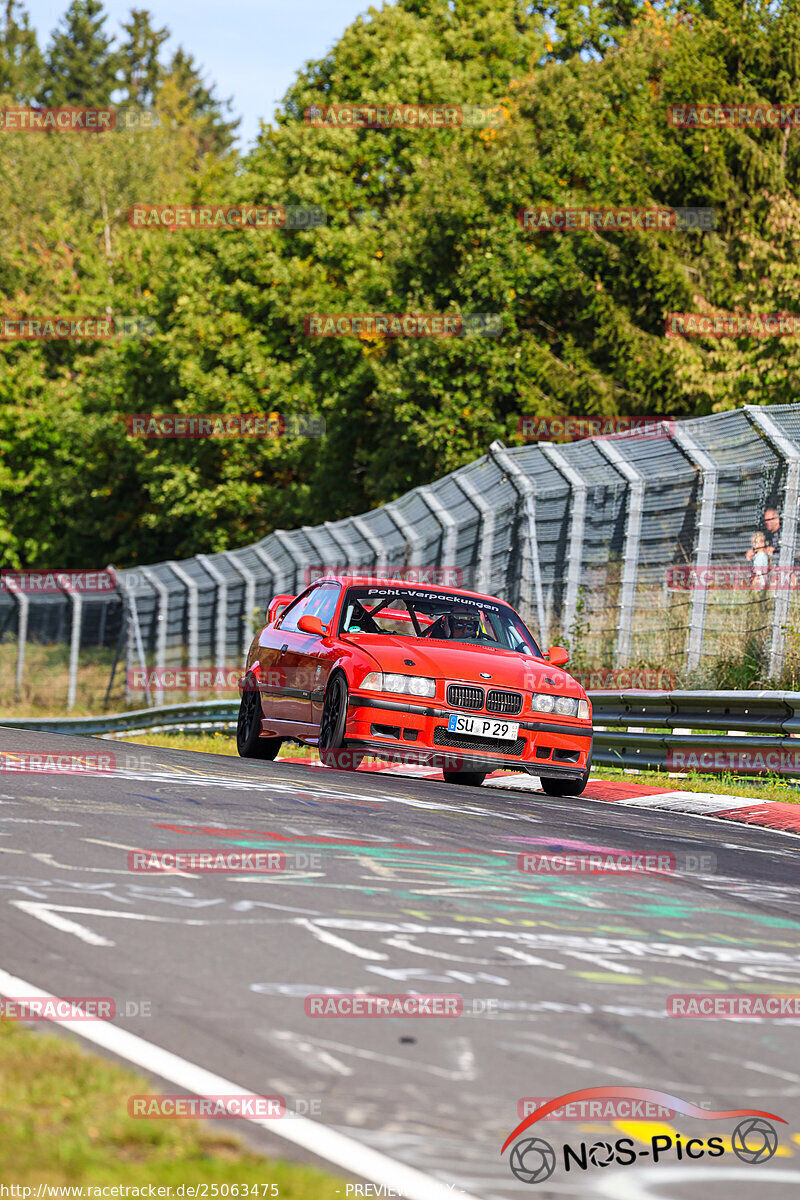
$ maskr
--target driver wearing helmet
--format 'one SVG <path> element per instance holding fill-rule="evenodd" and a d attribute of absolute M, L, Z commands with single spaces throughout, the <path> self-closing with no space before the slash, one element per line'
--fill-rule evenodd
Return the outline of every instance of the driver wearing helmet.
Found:
<path fill-rule="evenodd" d="M 480 631 L 480 615 L 476 610 L 467 609 L 462 612 L 454 612 L 442 615 L 430 628 L 425 636 L 446 640 L 468 641 L 478 638 Z"/>
<path fill-rule="evenodd" d="M 478 613 L 473 610 L 468 610 L 463 613 L 453 613 L 447 618 L 451 631 L 448 636 L 453 640 L 469 640 L 476 639 L 480 632 L 480 618 Z"/>

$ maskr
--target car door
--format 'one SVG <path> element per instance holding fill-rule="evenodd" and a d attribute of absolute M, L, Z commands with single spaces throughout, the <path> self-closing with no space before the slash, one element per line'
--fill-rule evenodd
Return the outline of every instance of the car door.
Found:
<path fill-rule="evenodd" d="M 316 732 L 319 722 L 327 678 L 336 655 L 336 647 L 331 644 L 330 637 L 303 634 L 305 642 L 299 647 L 296 666 L 298 683 L 308 693 L 308 720 Z M 341 583 L 322 583 L 317 590 L 313 601 L 305 615 L 318 617 L 324 627 L 330 627 L 337 609 L 342 590 Z M 331 626 L 331 636 L 336 631 Z"/>
<path fill-rule="evenodd" d="M 260 664 L 259 686 L 262 695 L 263 733 L 279 736 L 300 732 L 296 726 L 307 724 L 307 713 L 295 695 L 296 654 L 305 636 L 296 632 L 296 622 L 309 608 L 312 592 L 294 601 L 276 621 L 262 629 L 259 639 L 257 658 Z M 288 628 L 282 628 L 285 620 Z"/>
<path fill-rule="evenodd" d="M 315 586 L 288 609 L 277 622 L 276 633 L 278 652 L 274 670 L 275 684 L 271 690 L 274 718 L 286 732 L 308 733 L 311 722 L 311 694 L 318 674 L 317 667 L 320 637 L 300 631 L 297 626 L 301 616 L 318 614 L 330 607 L 330 589 L 338 596 L 340 585 L 322 583 Z"/>
<path fill-rule="evenodd" d="M 297 623 L 302 616 L 317 616 L 326 627 L 333 617 L 341 590 L 341 585 L 337 583 L 320 583 L 308 596 L 302 611 L 298 608 L 287 611 L 286 617 L 281 623 L 281 628 L 287 648 L 280 661 L 286 679 L 287 697 L 287 707 L 291 705 L 292 719 L 309 727 L 312 723 L 312 695 L 324 686 L 324 677 L 326 673 L 326 657 L 322 637 L 297 630 Z"/>

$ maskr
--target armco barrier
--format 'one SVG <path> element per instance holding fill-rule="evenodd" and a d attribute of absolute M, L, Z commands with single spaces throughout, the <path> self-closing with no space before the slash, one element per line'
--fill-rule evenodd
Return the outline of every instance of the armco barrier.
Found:
<path fill-rule="evenodd" d="M 590 692 L 595 727 L 593 759 L 596 765 L 681 770 L 677 755 L 695 755 L 704 772 L 720 771 L 745 775 L 768 772 L 789 777 L 800 776 L 800 692 L 776 691 L 697 692 L 693 691 L 651 692 Z M 90 718 L 39 719 L 29 718 L 0 721 L 1 726 L 46 732 L 88 735 L 109 735 L 170 729 L 193 731 L 235 729 L 239 702 L 215 701 L 203 703 L 167 706 Z"/>
<path fill-rule="evenodd" d="M 198 731 L 231 729 L 236 727 L 239 705 L 238 701 L 213 701 L 202 703 L 175 705 L 83 718 L 34 718 L 0 719 L 0 728 L 26 729 L 41 732 L 90 736 L 159 731 L 163 729 Z"/>

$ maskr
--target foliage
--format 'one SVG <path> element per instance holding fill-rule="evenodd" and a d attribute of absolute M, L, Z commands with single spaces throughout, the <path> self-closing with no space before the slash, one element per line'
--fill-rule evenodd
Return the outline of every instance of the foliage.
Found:
<path fill-rule="evenodd" d="M 128 134 L 4 137 L 0 192 L 14 218 L 0 232 L 0 285 L 11 313 L 110 311 L 151 315 L 159 328 L 155 337 L 104 343 L 8 343 L 0 364 L 0 546 L 11 564 L 62 566 L 112 560 L 121 565 L 245 544 L 272 530 L 364 511 L 476 458 L 495 437 L 515 443 L 519 415 L 687 415 L 796 399 L 800 358 L 793 338 L 667 340 L 663 326 L 668 311 L 800 311 L 800 281 L 794 268 L 800 236 L 800 145 L 788 129 L 675 130 L 665 120 L 671 102 L 792 102 L 800 72 L 800 17 L 796 5 L 701 0 L 655 6 L 631 0 L 547 7 L 510 0 L 402 0 L 356 19 L 328 56 L 301 69 L 275 120 L 245 155 L 230 150 L 236 125 L 186 50 L 160 64 L 164 32 L 144 9 L 132 11 L 121 48 L 102 51 L 100 0 L 74 0 L 64 26 L 96 69 L 75 80 L 55 73 L 62 95 L 106 95 L 112 60 L 118 95 L 158 111 L 160 127 Z M 119 416 L 140 412 L 249 413 L 320 413 L 328 426 L 325 438 L 249 441 L 129 440 Z M 321 228 L 211 232 L 130 229 L 126 214 L 131 202 L 162 201 L 319 205 L 328 218 Z M 447 339 L 315 338 L 304 333 L 304 317 L 313 312 L 493 312 L 502 314 L 502 336 Z M 515 214 L 530 204 L 713 207 L 714 232 L 528 232 Z M 380 102 L 487 104 L 503 119 L 495 128 L 333 129 L 304 122 L 311 105 Z M 24 12 L 15 7 L 12 33 L 0 37 L 0 63 L 17 62 Z M 63 29 L 48 52 L 48 64 L 65 62 Z M 21 95 L 32 85 L 14 75 L 8 94 Z"/>

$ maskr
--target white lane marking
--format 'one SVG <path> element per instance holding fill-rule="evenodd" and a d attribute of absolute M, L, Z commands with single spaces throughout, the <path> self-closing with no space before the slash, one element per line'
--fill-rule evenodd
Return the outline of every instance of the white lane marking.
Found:
<path fill-rule="evenodd" d="M 336 1051 L 344 1057 L 348 1056 L 366 1061 L 379 1062 L 390 1066 L 427 1074 L 452 1081 L 458 1081 L 474 1078 L 474 1072 L 454 1071 L 427 1062 L 397 1057 L 335 1041 L 318 1038 L 310 1038 L 306 1041 L 316 1047 Z M 277 1031 L 273 1036 L 294 1046 L 297 1040 L 297 1034 L 284 1031 Z"/>
<path fill-rule="evenodd" d="M 524 774 L 513 774 L 503 777 L 485 780 L 482 786 L 484 788 L 494 788 L 540 792 L 544 795 L 538 776 Z"/>
<path fill-rule="evenodd" d="M 613 802 L 630 806 L 644 808 L 661 808 L 671 811 L 684 811 L 690 813 L 707 813 L 760 807 L 763 802 L 751 799 L 717 794 L 682 792 L 665 792 L 655 796 L 645 796 L 628 798 Z"/>
<path fill-rule="evenodd" d="M 49 824 L 62 826 L 71 826 L 80 827 L 80 823 L 78 822 L 33 818 L 1 817 L 0 822 L 6 822 L 36 824 Z"/>
<path fill-rule="evenodd" d="M 243 1118 L 277 1136 L 293 1143 L 343 1169 L 406 1196 L 411 1200 L 453 1200 L 459 1193 L 439 1180 L 369 1148 L 355 1139 L 307 1118 L 297 1116 L 292 1119 L 270 1120 L 252 1117 Z M 57 1021 L 90 1042 L 193 1095 L 206 1096 L 233 1095 L 250 1098 L 256 1094 L 108 1022 L 83 1023 L 80 1029 L 61 1021 Z M 54 996 L 0 969 L 0 994 L 12 998 L 35 997 L 44 1000 L 56 1000 Z M 462 1192 L 459 1200 L 479 1200 L 475 1196 Z"/>
<path fill-rule="evenodd" d="M 309 930 L 320 942 L 363 959 L 376 960 L 388 960 L 389 956 L 383 952 L 370 950 L 359 946 L 345 938 L 332 934 L 326 929 L 321 928 L 313 922 L 300 918 L 295 923 Z"/>
<path fill-rule="evenodd" d="M 573 958 L 584 960 L 607 971 L 628 975 L 640 975 L 640 972 L 619 962 L 608 959 L 600 955 L 572 949 L 563 951 L 565 954 Z"/>
<path fill-rule="evenodd" d="M 649 1185 L 666 1185 L 674 1183 L 687 1185 L 702 1181 L 709 1185 L 716 1183 L 743 1182 L 757 1183 L 751 1164 L 740 1167 L 713 1167 L 691 1166 L 687 1164 L 682 1167 L 655 1167 L 641 1168 L 633 1176 L 619 1171 L 592 1181 L 601 1196 L 608 1197 L 612 1200 L 667 1200 L 667 1195 L 659 1186 L 658 1191 L 651 1191 Z M 763 1183 L 783 1184 L 800 1183 L 800 1171 L 761 1167 L 758 1172 L 757 1179 L 759 1194 Z M 727 1188 L 720 1195 L 726 1195 Z"/>
<path fill-rule="evenodd" d="M 549 961 L 517 949 L 512 947 L 501 946 L 497 948 L 499 952 L 522 961 L 527 965 L 543 967 L 550 969 L 563 970 L 567 968 L 562 964 Z"/>
<path fill-rule="evenodd" d="M 54 914 L 65 912 L 82 915 L 90 915 L 112 918 L 198 926 L 210 924 L 204 921 L 179 918 L 171 918 L 152 915 L 128 912 L 103 910 L 73 906 L 56 905 L 48 902 L 38 902 L 13 900 L 9 903 L 46 924 L 48 924 L 62 932 L 73 934 L 89 945 L 112 947 L 116 944 L 78 923 Z"/>
<path fill-rule="evenodd" d="M 412 943 L 409 939 L 398 936 L 390 938 L 383 939 L 384 944 L 403 951 L 437 958 L 438 960 L 483 965 L 490 965 L 490 959 L 469 957 L 449 954 L 436 949 L 424 948 Z"/>
<path fill-rule="evenodd" d="M 316 1045 L 313 1039 L 298 1038 L 296 1032 L 276 1030 L 271 1035 L 273 1040 L 287 1044 L 287 1050 L 302 1060 L 309 1061 L 314 1068 L 345 1077 L 354 1075 L 354 1069 L 348 1066 L 326 1050 L 320 1046 Z"/>
<path fill-rule="evenodd" d="M 107 939 L 78 923 L 57 915 L 52 910 L 50 906 L 36 902 L 22 901 L 11 901 L 12 905 L 61 932 L 70 933 L 89 945 L 109 947 L 114 946 L 114 942 Z"/>

